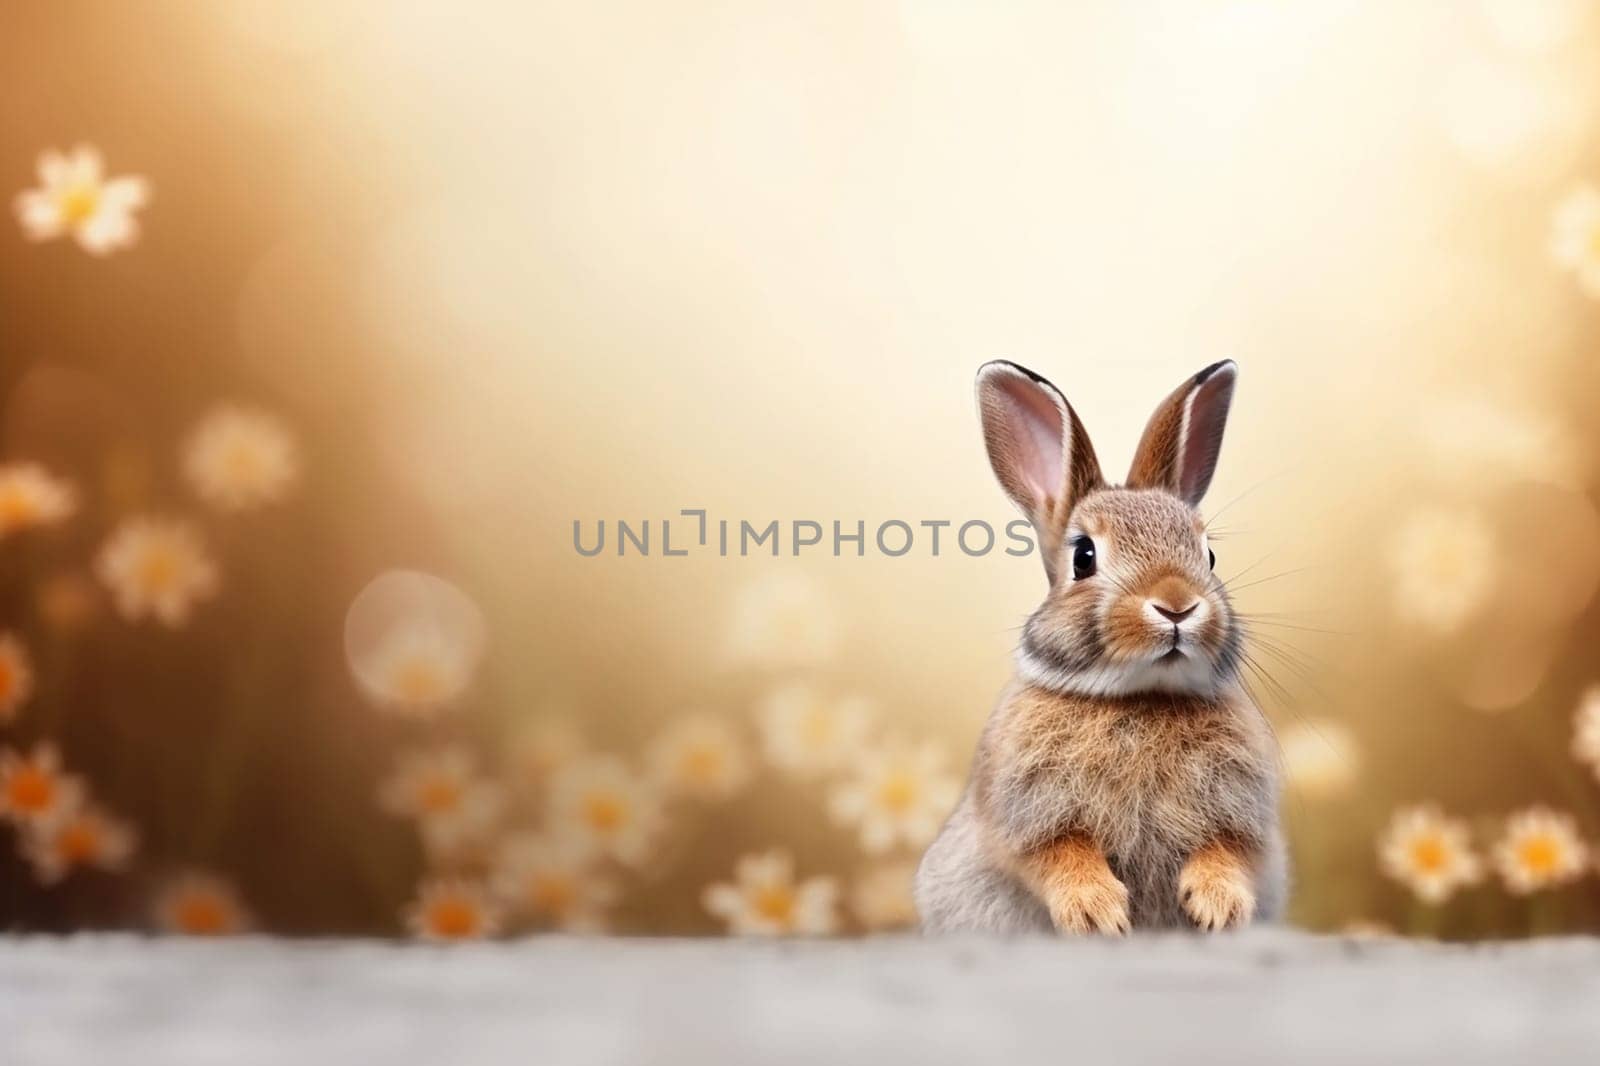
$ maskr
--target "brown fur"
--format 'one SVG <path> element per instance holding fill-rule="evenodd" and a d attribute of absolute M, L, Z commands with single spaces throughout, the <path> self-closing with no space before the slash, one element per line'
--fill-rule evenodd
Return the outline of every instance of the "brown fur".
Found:
<path fill-rule="evenodd" d="M 1103 852 L 1086 834 L 1067 835 L 1019 856 L 1014 862 L 1014 869 L 1048 907 L 1052 920 L 1058 928 L 1076 933 L 1124 934 L 1129 930 L 1128 891 L 1112 871 Z"/>
<path fill-rule="evenodd" d="M 980 371 L 979 395 L 991 460 L 1005 490 L 1039 528 L 1052 584 L 1043 603 L 1028 620 L 1018 652 L 1019 675 L 992 714 L 979 746 L 967 792 L 919 868 L 916 892 L 925 927 L 931 930 L 1118 932 L 1130 927 L 1227 928 L 1278 914 L 1286 891 L 1286 864 L 1277 817 L 1276 749 L 1267 724 L 1237 681 L 1241 637 L 1225 588 L 1212 572 L 1197 502 L 1212 478 L 1236 371 L 1229 362 L 1198 373 L 1164 401 L 1145 431 L 1127 488 L 1107 488 L 1075 414 L 1049 383 L 1007 363 Z M 1075 574 L 1069 552 L 1081 540 L 1094 549 L 1093 566 Z"/>
<path fill-rule="evenodd" d="M 1224 839 L 1254 853 L 1268 851 L 1275 812 L 1254 802 L 1254 797 L 1275 794 L 1275 747 L 1265 722 L 1241 694 L 1215 702 L 1184 696 L 1072 697 L 1023 686 L 1002 700 L 985 732 L 974 767 L 972 785 L 973 812 L 982 835 L 1002 853 L 1029 856 L 1069 838 L 1083 839 L 1100 849 L 1110 870 L 1128 886 L 1135 925 L 1175 925 L 1180 921 L 1178 877 L 1183 862 Z"/>
<path fill-rule="evenodd" d="M 1178 882 L 1179 896 L 1185 911 L 1197 927 L 1208 931 L 1229 928 L 1248 923 L 1253 916 L 1256 902 L 1252 881 L 1256 848 L 1230 838 L 1221 838 L 1197 850 L 1180 871 Z"/>

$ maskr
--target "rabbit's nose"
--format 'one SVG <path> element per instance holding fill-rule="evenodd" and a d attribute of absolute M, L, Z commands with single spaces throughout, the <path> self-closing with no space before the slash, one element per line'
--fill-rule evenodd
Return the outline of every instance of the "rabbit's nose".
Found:
<path fill-rule="evenodd" d="M 1161 603 L 1151 601 L 1151 606 L 1162 616 L 1175 624 L 1179 624 L 1192 615 L 1199 605 L 1199 601 L 1197 600 L 1180 610 L 1175 610 Z"/>

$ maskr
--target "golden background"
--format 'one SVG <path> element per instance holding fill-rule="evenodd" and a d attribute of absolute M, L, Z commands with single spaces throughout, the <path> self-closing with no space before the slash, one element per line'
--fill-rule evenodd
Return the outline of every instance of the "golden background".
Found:
<path fill-rule="evenodd" d="M 58 528 L 0 540 L 4 619 L 30 646 L 39 688 L 0 743 L 48 740 L 140 834 L 129 869 L 41 887 L 5 846 L 0 918 L 23 929 L 140 924 L 162 880 L 193 866 L 225 875 L 267 931 L 392 933 L 428 864 L 411 827 L 380 810 L 374 795 L 399 750 L 460 739 L 501 774 L 530 722 L 574 720 L 591 746 L 635 761 L 661 727 L 693 709 L 726 716 L 755 744 L 754 707 L 791 679 L 872 699 L 884 732 L 939 741 L 958 775 L 1007 673 L 1015 629 L 1045 591 L 1037 558 L 867 554 L 578 556 L 571 523 L 662 521 L 689 507 L 734 521 L 1012 520 L 982 453 L 970 388 L 980 362 L 1009 357 L 1054 379 L 1086 421 L 1107 471 L 1122 470 L 1149 410 L 1186 375 L 1221 357 L 1240 362 L 1240 384 L 1208 514 L 1222 509 L 1218 562 L 1262 638 L 1263 704 L 1282 731 L 1309 727 L 1332 758 L 1286 794 L 1301 924 L 1332 930 L 1357 921 L 1463 936 L 1600 925 L 1595 873 L 1527 900 L 1486 881 L 1428 914 L 1379 868 L 1375 844 L 1395 809 L 1428 801 L 1469 819 L 1485 852 L 1508 812 L 1546 803 L 1600 838 L 1600 783 L 1571 753 L 1574 714 L 1596 671 L 1595 301 L 1550 255 L 1552 217 L 1575 187 L 1600 178 L 1600 13 L 1580 3 L 1105 3 L 284 5 L 256 1 L 209 5 L 63 3 L 10 8 L 0 38 L 0 169 L 9 195 L 32 186 L 37 155 L 86 141 L 153 190 L 137 246 L 105 257 L 0 231 L 1 459 L 36 459 L 78 486 L 79 512 Z M 205 514 L 177 472 L 184 435 L 220 401 L 274 411 L 298 441 L 299 480 L 287 501 L 253 515 L 205 521 L 222 588 L 180 628 L 126 622 L 106 603 L 72 633 L 55 633 L 38 598 L 51 577 L 82 572 L 118 519 L 145 512 Z M 624 932 L 717 931 L 699 895 L 747 853 L 783 846 L 804 873 L 851 879 L 874 863 L 828 815 L 827 790 L 763 765 L 730 801 L 671 807 L 663 845 L 623 885 L 610 925 Z M 488 653 L 462 706 L 420 724 L 374 710 L 351 681 L 341 634 L 348 606 L 372 578 L 396 567 L 444 576 L 482 607 Z M 803 589 L 794 658 L 737 654 L 769 588 Z M 1479 522 L 1493 549 L 1462 560 L 1402 535 L 1419 513 Z M 1410 609 L 1452 591 L 1464 565 L 1484 591 L 1452 615 Z"/>

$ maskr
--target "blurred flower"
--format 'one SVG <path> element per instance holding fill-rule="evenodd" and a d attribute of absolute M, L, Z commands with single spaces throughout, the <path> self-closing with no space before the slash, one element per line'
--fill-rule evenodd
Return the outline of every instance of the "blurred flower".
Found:
<path fill-rule="evenodd" d="M 454 746 L 402 754 L 394 771 L 379 787 L 379 804 L 391 814 L 416 819 L 432 855 L 449 856 L 489 835 L 503 808 L 503 796 L 498 786 L 476 777 L 473 755 L 464 748 Z"/>
<path fill-rule="evenodd" d="M 552 775 L 561 768 L 570 764 L 585 751 L 586 745 L 581 732 L 571 719 L 565 717 L 553 718 L 541 717 L 525 723 L 515 732 L 511 747 L 511 758 L 518 781 L 537 788 L 546 787 Z"/>
<path fill-rule="evenodd" d="M 1494 542 L 1490 530 L 1481 518 L 1471 512 L 1454 512 L 1434 509 L 1415 512 L 1402 526 L 1391 543 L 1389 557 L 1392 572 L 1395 609 L 1399 616 L 1441 634 L 1455 630 L 1484 604 L 1491 588 Z"/>
<path fill-rule="evenodd" d="M 76 494 L 68 482 L 53 477 L 39 464 L 27 462 L 0 465 L 0 539 L 11 533 L 36 527 L 57 524 L 73 514 L 76 508 Z"/>
<path fill-rule="evenodd" d="M 914 861 L 885 863 L 871 868 L 857 877 L 850 895 L 851 909 L 863 927 L 871 931 L 911 928 L 920 920 L 913 896 L 913 885 L 917 866 Z"/>
<path fill-rule="evenodd" d="M 455 879 L 437 879 L 420 885 L 417 899 L 404 912 L 405 923 L 413 934 L 421 939 L 444 942 L 481 939 L 493 936 L 498 931 L 500 923 L 499 911 L 482 887 L 472 882 Z"/>
<path fill-rule="evenodd" d="M 1587 849 L 1570 815 L 1541 807 L 1532 807 L 1511 816 L 1507 822 L 1505 833 L 1493 849 L 1493 861 L 1508 891 L 1522 895 L 1575 880 L 1583 875 L 1588 865 Z"/>
<path fill-rule="evenodd" d="M 868 853 L 884 853 L 899 843 L 915 849 L 930 843 L 953 807 L 962 787 L 957 777 L 948 771 L 945 757 L 936 744 L 924 743 L 916 745 L 892 745 L 860 755 L 848 779 L 834 788 L 830 797 L 830 811 L 837 822 L 859 826 L 861 845 Z"/>
<path fill-rule="evenodd" d="M 811 580 L 794 573 L 774 573 L 746 586 L 737 597 L 730 622 L 727 655 L 736 664 L 779 668 L 812 665 L 830 659 L 836 647 L 836 623 L 830 606 Z"/>
<path fill-rule="evenodd" d="M 1457 489 L 1483 494 L 1503 488 L 1507 482 L 1521 480 L 1543 482 L 1575 490 L 1583 488 L 1591 465 L 1586 444 L 1568 423 L 1547 411 L 1511 405 L 1502 399 L 1470 395 L 1449 395 L 1429 398 L 1415 410 L 1414 443 L 1430 459 L 1433 473 Z"/>
<path fill-rule="evenodd" d="M 1572 747 L 1574 756 L 1589 767 L 1596 777 L 1600 779 L 1600 685 L 1592 686 L 1584 693 L 1574 717 L 1575 726 Z"/>
<path fill-rule="evenodd" d="M 655 781 L 670 792 L 708 800 L 725 799 L 744 786 L 751 774 L 750 761 L 734 729 L 724 720 L 708 715 L 693 715 L 678 720 L 667 727 L 651 746 L 649 757 Z"/>
<path fill-rule="evenodd" d="M 642 864 L 663 824 L 661 797 L 650 781 L 630 771 L 619 758 L 610 755 L 589 757 L 558 772 L 551 785 L 551 825 L 560 835 L 567 836 L 595 851 L 632 867 Z"/>
<path fill-rule="evenodd" d="M 94 616 L 99 606 L 99 593 L 91 578 L 80 572 L 68 572 L 53 575 L 41 581 L 36 594 L 36 604 L 40 618 L 50 627 L 65 634 L 83 629 Z"/>
<path fill-rule="evenodd" d="M 125 867 L 136 847 L 136 835 L 129 825 L 92 806 L 85 805 L 34 827 L 26 835 L 23 842 L 23 853 L 33 867 L 38 878 L 43 884 L 54 884 L 76 869 L 90 867 L 117 872 Z"/>
<path fill-rule="evenodd" d="M 62 771 L 59 753 L 53 745 L 42 742 L 35 745 L 31 754 L 26 757 L 11 749 L 0 749 L 0 816 L 20 825 L 39 826 L 64 816 L 82 802 L 85 790 L 81 780 Z"/>
<path fill-rule="evenodd" d="M 495 861 L 491 884 L 497 896 L 513 911 L 538 924 L 569 932 L 594 933 L 604 930 L 606 910 L 616 902 L 619 892 L 616 883 L 597 872 L 592 851 L 575 840 L 524 834 L 505 840 Z"/>
<path fill-rule="evenodd" d="M 96 560 L 96 573 L 112 592 L 119 612 L 131 622 L 151 614 L 167 626 L 184 625 L 194 604 L 215 594 L 219 583 L 217 568 L 207 554 L 198 529 L 186 522 L 144 518 L 124 521 L 105 543 Z"/>
<path fill-rule="evenodd" d="M 1356 939 L 1383 939 L 1392 938 L 1397 935 L 1392 927 L 1380 921 L 1369 919 L 1353 919 L 1340 928 L 1341 935 Z"/>
<path fill-rule="evenodd" d="M 832 877 L 814 877 L 795 884 L 793 857 L 779 848 L 760 854 L 747 855 L 737 860 L 734 883 L 716 883 L 707 887 L 703 896 L 703 904 L 710 913 L 726 922 L 731 932 L 737 935 L 779 936 L 788 935 L 829 935 L 837 930 L 836 896 L 838 886 Z"/>
<path fill-rule="evenodd" d="M 1588 183 L 1573 189 L 1554 211 L 1550 247 L 1551 254 L 1558 264 L 1575 274 L 1580 286 L 1588 296 L 1600 298 L 1600 191 Z"/>
<path fill-rule="evenodd" d="M 460 644 L 447 639 L 441 631 L 429 624 L 396 628 L 374 653 L 370 676 L 374 683 L 369 692 L 383 708 L 412 717 L 430 717 L 456 700 L 470 683 L 471 661 Z"/>
<path fill-rule="evenodd" d="M 8 723 L 15 720 L 21 708 L 32 696 L 34 684 L 33 673 L 29 656 L 21 641 L 11 632 L 0 631 L 0 724 Z"/>
<path fill-rule="evenodd" d="M 38 162 L 39 187 L 19 193 L 13 207 L 28 239 L 41 242 L 70 234 L 86 252 L 101 256 L 136 243 L 140 230 L 133 213 L 144 206 L 149 196 L 148 183 L 141 177 L 104 178 L 101 157 L 95 148 L 80 144 L 67 156 L 53 150 L 42 153 Z"/>
<path fill-rule="evenodd" d="M 829 698 L 807 685 L 795 684 L 777 689 L 768 695 L 757 710 L 766 757 L 777 767 L 800 775 L 815 776 L 838 768 L 859 751 L 871 724 L 871 703 L 859 697 Z"/>
<path fill-rule="evenodd" d="M 196 871 L 180 875 L 166 886 L 157 897 L 154 906 L 154 914 L 157 927 L 164 932 L 191 936 L 210 937 L 236 935 L 247 931 L 253 922 L 236 889 L 229 881 L 209 873 Z"/>
<path fill-rule="evenodd" d="M 365 696 L 378 708 L 416 718 L 433 717 L 461 697 L 470 685 L 480 660 L 485 638 L 485 622 L 476 604 L 454 584 L 430 574 L 393 569 L 372 580 L 353 601 L 345 620 L 345 649 L 351 673 Z"/>
<path fill-rule="evenodd" d="M 267 413 L 222 406 L 205 416 L 186 444 L 183 460 L 184 472 L 200 497 L 223 511 L 243 511 L 278 501 L 286 494 L 298 475 L 295 444 L 283 423 Z"/>
<path fill-rule="evenodd" d="M 1476 883 L 1482 876 L 1481 862 L 1471 850 L 1468 827 L 1464 821 L 1445 816 L 1434 806 L 1420 806 L 1397 811 L 1378 843 L 1380 866 L 1385 874 L 1403 884 L 1428 903 L 1442 903 L 1460 887 Z"/>
<path fill-rule="evenodd" d="M 1309 796 L 1330 796 L 1342 793 L 1354 782 L 1360 763 L 1359 749 L 1351 732 L 1341 723 L 1328 719 L 1319 719 L 1314 721 L 1299 721 L 1280 733 L 1279 742 L 1288 783 L 1298 791 Z"/>

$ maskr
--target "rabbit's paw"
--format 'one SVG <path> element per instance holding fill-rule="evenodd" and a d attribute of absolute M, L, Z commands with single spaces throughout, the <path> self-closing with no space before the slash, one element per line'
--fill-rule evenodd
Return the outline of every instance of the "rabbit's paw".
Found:
<path fill-rule="evenodd" d="M 1123 935 L 1129 931 L 1128 891 L 1123 884 L 1108 872 L 1104 876 L 1070 880 L 1058 888 L 1050 902 L 1050 912 L 1054 924 L 1060 932 L 1077 935 L 1096 933 L 1107 935 Z"/>
<path fill-rule="evenodd" d="M 1239 864 L 1202 853 L 1189 861 L 1180 872 L 1178 886 L 1180 901 L 1185 912 L 1198 928 L 1206 932 L 1245 926 L 1251 921 L 1255 907 L 1255 896 L 1248 872 Z"/>

